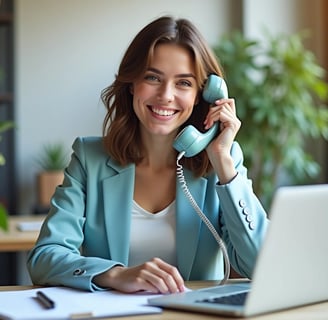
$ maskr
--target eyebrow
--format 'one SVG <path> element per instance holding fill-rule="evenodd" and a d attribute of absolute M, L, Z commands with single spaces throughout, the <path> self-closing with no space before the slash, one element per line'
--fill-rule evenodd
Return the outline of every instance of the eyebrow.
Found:
<path fill-rule="evenodd" d="M 175 75 L 175 78 L 191 78 L 189 77 L 196 79 L 195 75 L 191 73 L 181 73 L 183 74 L 179 74 Z M 164 72 L 161 71 L 155 68 L 151 67 L 150 66 L 147 70 L 147 71 L 151 71 L 158 74 L 163 75 L 164 75 Z"/>

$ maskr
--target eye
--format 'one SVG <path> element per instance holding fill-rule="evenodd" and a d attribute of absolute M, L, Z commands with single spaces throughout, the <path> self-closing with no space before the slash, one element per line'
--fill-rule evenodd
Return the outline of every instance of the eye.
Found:
<path fill-rule="evenodd" d="M 158 76 L 153 74 L 146 74 L 144 78 L 146 80 L 150 82 L 159 82 L 160 80 Z"/>
<path fill-rule="evenodd" d="M 180 86 L 185 87 L 192 87 L 192 82 L 188 80 L 182 79 L 180 80 L 179 80 L 177 84 Z"/>

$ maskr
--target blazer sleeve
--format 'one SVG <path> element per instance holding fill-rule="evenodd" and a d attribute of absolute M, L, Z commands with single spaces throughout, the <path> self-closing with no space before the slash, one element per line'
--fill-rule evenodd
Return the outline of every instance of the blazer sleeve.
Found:
<path fill-rule="evenodd" d="M 86 182 L 87 176 L 86 172 L 87 162 L 86 157 L 92 157 L 88 161 L 96 161 L 100 154 L 91 150 L 85 150 L 85 142 L 82 138 L 78 138 L 73 145 L 73 154 L 69 165 L 65 171 L 65 177 L 62 185 L 58 186 L 51 201 L 51 207 L 46 219 L 41 229 L 39 237 L 35 246 L 28 254 L 27 267 L 31 277 L 32 283 L 40 285 L 62 285 L 92 291 L 102 289 L 95 286 L 92 282 L 94 276 L 103 272 L 116 265 L 122 265 L 119 262 L 99 257 L 86 257 L 80 254 L 80 250 L 84 240 L 84 230 L 86 210 Z"/>
<path fill-rule="evenodd" d="M 238 174 L 230 183 L 222 185 L 217 184 L 216 188 L 220 201 L 220 207 L 221 213 L 219 216 L 219 223 L 222 236 L 226 245 L 231 264 L 238 273 L 249 278 L 251 278 L 259 251 L 267 231 L 268 221 L 266 212 L 259 200 L 253 192 L 251 180 L 247 178 L 247 170 L 243 164 L 243 154 L 238 143 L 234 142 L 231 152 Z"/>

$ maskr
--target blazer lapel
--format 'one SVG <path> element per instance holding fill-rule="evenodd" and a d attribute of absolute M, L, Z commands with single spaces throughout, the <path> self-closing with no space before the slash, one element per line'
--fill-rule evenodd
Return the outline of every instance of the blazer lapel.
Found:
<path fill-rule="evenodd" d="M 118 173 L 103 180 L 103 192 L 105 219 L 107 236 L 110 250 L 111 259 L 127 264 L 128 263 L 129 245 L 130 237 L 131 215 L 134 188 L 135 166 L 131 165 L 127 167 L 121 167 L 111 163 L 109 163 Z"/>
<path fill-rule="evenodd" d="M 177 179 L 176 193 L 177 197 L 176 207 L 177 215 L 176 239 L 177 247 L 177 259 L 178 267 L 185 280 L 189 279 L 197 249 L 197 246 L 200 233 L 201 220 L 195 210 L 182 190 L 181 185 Z M 195 179 L 190 171 L 186 170 L 184 173 L 187 185 L 189 190 L 200 209 L 203 210 L 205 198 L 207 180 L 205 178 Z"/>

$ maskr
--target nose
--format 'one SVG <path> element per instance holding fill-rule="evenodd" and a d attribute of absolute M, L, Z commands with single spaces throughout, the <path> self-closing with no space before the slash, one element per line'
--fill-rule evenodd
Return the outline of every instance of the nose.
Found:
<path fill-rule="evenodd" d="M 157 96 L 159 101 L 167 103 L 171 102 L 174 100 L 175 92 L 175 86 L 167 82 L 163 82 L 159 88 L 158 92 L 158 96 Z"/>

